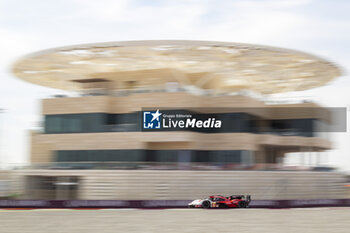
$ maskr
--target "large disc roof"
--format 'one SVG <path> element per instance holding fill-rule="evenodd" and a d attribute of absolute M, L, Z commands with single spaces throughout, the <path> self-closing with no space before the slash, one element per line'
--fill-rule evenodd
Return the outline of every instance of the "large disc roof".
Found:
<path fill-rule="evenodd" d="M 321 58 L 305 53 L 293 50 L 257 45 L 223 42 L 197 41 L 165 41 L 134 41 L 102 43 L 79 45 L 50 49 L 31 54 L 17 61 L 14 66 L 13 71 L 15 75 L 22 79 L 35 84 L 66 90 L 73 90 L 77 91 L 91 88 L 102 87 L 113 89 L 155 89 L 164 87 L 168 83 L 177 83 L 181 86 L 193 86 L 203 89 L 209 89 L 221 92 L 233 92 L 244 89 L 266 94 L 293 91 L 305 90 L 323 85 L 341 74 L 340 69 L 333 64 Z"/>

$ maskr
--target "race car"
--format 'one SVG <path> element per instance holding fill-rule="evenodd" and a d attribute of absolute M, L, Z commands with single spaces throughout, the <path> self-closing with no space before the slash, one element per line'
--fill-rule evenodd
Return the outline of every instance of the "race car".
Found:
<path fill-rule="evenodd" d="M 228 197 L 226 197 L 222 195 L 214 195 L 204 199 L 198 199 L 191 202 L 188 205 L 189 208 L 207 208 L 205 209 L 212 208 L 246 208 L 248 207 L 251 200 L 251 196 L 246 194 L 246 198 L 244 195 L 232 195 Z"/>

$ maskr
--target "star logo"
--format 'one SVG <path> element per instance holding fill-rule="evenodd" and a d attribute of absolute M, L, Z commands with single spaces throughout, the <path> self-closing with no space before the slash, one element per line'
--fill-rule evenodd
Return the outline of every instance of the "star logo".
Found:
<path fill-rule="evenodd" d="M 144 111 L 143 114 L 143 129 L 160 129 L 161 127 L 161 119 L 162 113 L 159 112 L 159 108 L 157 111 Z"/>
<path fill-rule="evenodd" d="M 155 120 L 159 121 L 159 116 L 163 115 L 161 114 L 163 113 L 159 113 L 159 108 L 155 113 L 151 113 L 151 114 L 153 117 L 151 121 L 152 122 Z"/>

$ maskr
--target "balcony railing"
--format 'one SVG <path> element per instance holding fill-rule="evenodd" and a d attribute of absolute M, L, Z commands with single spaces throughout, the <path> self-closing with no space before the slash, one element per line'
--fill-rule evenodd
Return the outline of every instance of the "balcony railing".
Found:
<path fill-rule="evenodd" d="M 230 171 L 235 170 L 240 171 L 244 170 L 249 171 L 295 171 L 299 170 L 304 171 L 333 171 L 334 168 L 326 166 L 307 167 L 305 166 L 288 166 L 281 164 L 270 164 L 262 163 L 254 164 L 232 163 L 221 163 L 217 162 L 213 163 L 195 162 L 190 162 L 186 163 L 180 162 L 53 162 L 49 163 L 35 163 L 23 165 L 16 164 L 8 165 L 8 169 L 43 170 L 86 170 L 90 169 L 101 170 L 209 170 L 225 170 Z"/>

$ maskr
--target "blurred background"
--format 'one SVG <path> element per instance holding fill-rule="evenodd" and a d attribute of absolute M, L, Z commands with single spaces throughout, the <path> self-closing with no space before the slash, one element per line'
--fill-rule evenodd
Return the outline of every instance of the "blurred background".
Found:
<path fill-rule="evenodd" d="M 313 199 L 332 199 L 349 198 L 348 178 L 350 166 L 346 111 L 349 104 L 349 83 L 346 68 L 349 62 L 349 2 L 300 0 L 292 1 L 148 1 L 129 0 L 111 1 L 16 1 L 1 0 L 0 5 L 0 69 L 2 80 L 0 88 L 0 196 L 4 199 L 41 199 L 54 200 L 71 199 L 94 200 L 188 200 L 219 193 L 224 195 L 239 194 L 251 194 L 256 200 Z M 208 116 L 222 117 L 227 124 L 222 130 L 209 132 L 181 131 L 142 132 L 142 109 L 146 108 L 194 111 L 198 107 Z M 45 49 L 49 49 L 29 56 L 22 56 Z M 142 42 L 113 42 L 113 41 L 140 41 Z"/>

